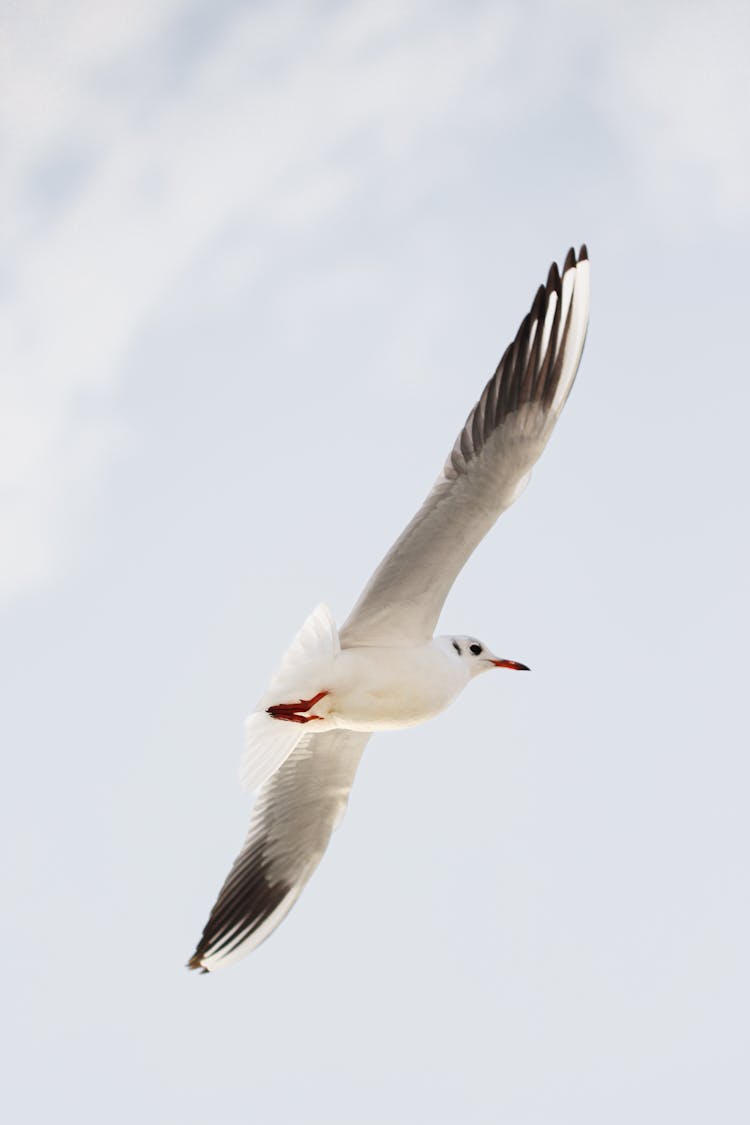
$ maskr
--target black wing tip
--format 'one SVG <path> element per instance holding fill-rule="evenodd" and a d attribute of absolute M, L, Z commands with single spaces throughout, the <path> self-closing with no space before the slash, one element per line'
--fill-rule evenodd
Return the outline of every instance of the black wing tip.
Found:
<path fill-rule="evenodd" d="M 537 291 L 529 314 L 528 315 L 531 320 L 538 319 L 545 299 L 546 290 L 544 285 L 540 285 Z"/>
<path fill-rule="evenodd" d="M 562 268 L 557 276 L 564 275 L 568 270 L 573 269 L 582 262 L 587 261 L 589 257 L 587 245 L 582 243 L 577 256 L 573 245 L 569 248 L 565 257 Z M 552 278 L 552 267 L 550 270 L 550 278 Z M 552 265 L 557 270 L 556 262 Z M 548 279 L 548 288 L 549 286 L 549 277 Z"/>
<path fill-rule="evenodd" d="M 546 408 L 554 401 L 561 370 L 558 345 L 550 343 L 561 330 L 559 322 L 564 277 L 581 262 L 588 261 L 588 248 L 582 243 L 577 257 L 574 246 L 567 250 L 561 271 L 556 261 L 551 262 L 546 282 L 539 286 L 529 311 L 522 321 L 513 341 L 505 350 L 492 376 L 458 436 L 443 470 L 447 479 L 453 480 L 462 474 L 503 418 L 523 404 L 534 402 Z M 531 344 L 532 325 L 545 323 L 550 313 L 552 293 L 556 299 L 545 354 L 541 354 L 542 330 L 537 331 Z M 563 331 L 563 339 L 567 338 L 572 306 L 571 299 Z"/>
<path fill-rule="evenodd" d="M 249 856 L 251 862 L 248 868 L 237 872 L 234 867 L 221 890 L 195 952 L 187 964 L 188 969 L 200 969 L 204 972 L 211 971 L 202 966 L 203 958 L 218 955 L 224 957 L 245 943 L 288 897 L 294 891 L 294 883 L 281 880 L 275 882 L 268 878 L 265 861 L 254 847 Z M 236 863 L 246 857 L 242 852 Z"/>
<path fill-rule="evenodd" d="M 546 286 L 542 287 L 547 294 L 553 291 L 560 293 L 561 285 L 561 279 L 570 269 L 575 269 L 577 265 L 584 261 L 588 261 L 588 250 L 584 242 L 580 248 L 578 256 L 572 246 L 567 250 L 561 270 L 555 261 L 551 264 L 547 279 Z"/>

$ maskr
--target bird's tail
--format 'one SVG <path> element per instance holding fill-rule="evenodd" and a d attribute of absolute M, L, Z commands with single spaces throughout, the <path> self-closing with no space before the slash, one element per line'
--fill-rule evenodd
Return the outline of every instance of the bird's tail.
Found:
<path fill-rule="evenodd" d="M 267 710 L 265 704 L 270 702 L 282 705 L 271 709 L 278 712 L 289 709 L 283 695 L 295 678 L 295 672 L 306 664 L 333 657 L 341 649 L 336 623 L 328 607 L 322 603 L 313 611 L 295 637 L 286 652 L 259 709 L 250 714 L 245 723 L 245 749 L 240 762 L 239 778 L 243 789 L 254 791 L 261 787 L 291 754 L 304 734 L 310 732 L 303 718 L 295 721 L 284 721 Z"/>

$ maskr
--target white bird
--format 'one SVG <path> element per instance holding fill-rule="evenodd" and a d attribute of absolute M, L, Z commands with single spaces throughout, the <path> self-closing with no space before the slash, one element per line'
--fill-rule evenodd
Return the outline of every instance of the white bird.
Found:
<path fill-rule="evenodd" d="M 212 971 L 235 962 L 259 945 L 283 920 L 319 862 L 345 810 L 357 766 L 372 731 L 410 727 L 442 712 L 474 677 L 494 667 L 527 670 L 524 664 L 496 657 L 483 643 L 470 636 L 432 636 L 447 594 L 466 561 L 499 516 L 522 492 L 563 408 L 577 372 L 587 331 L 589 308 L 589 263 L 585 245 L 577 255 L 569 249 L 561 274 L 555 264 L 460 433 L 440 475 L 421 508 L 377 568 L 340 632 L 329 610 L 322 604 L 312 613 L 292 643 L 268 689 L 246 723 L 246 745 L 240 771 L 242 785 L 258 792 L 247 839 L 219 894 L 189 967 Z"/>

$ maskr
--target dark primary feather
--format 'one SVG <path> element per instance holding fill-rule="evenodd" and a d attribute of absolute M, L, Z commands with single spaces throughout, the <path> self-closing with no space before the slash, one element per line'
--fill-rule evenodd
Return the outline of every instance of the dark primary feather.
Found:
<path fill-rule="evenodd" d="M 562 277 L 580 261 L 588 261 L 587 247 L 583 244 L 577 257 L 573 247 L 568 250 L 561 275 L 554 261 L 549 270 L 546 284 L 539 286 L 530 310 L 524 318 L 512 343 L 508 346 L 456 440 L 444 470 L 449 479 L 465 472 L 468 462 L 477 456 L 491 435 L 505 419 L 525 403 L 538 402 L 546 406 L 551 406 L 558 387 L 573 313 L 573 300 L 569 304 L 564 327 L 558 346 L 554 346 L 560 328 Z M 558 297 L 549 339 L 554 344 L 541 353 L 542 335 L 538 327 L 544 324 L 552 293 Z M 530 347 L 531 332 L 534 325 L 538 326 Z"/>

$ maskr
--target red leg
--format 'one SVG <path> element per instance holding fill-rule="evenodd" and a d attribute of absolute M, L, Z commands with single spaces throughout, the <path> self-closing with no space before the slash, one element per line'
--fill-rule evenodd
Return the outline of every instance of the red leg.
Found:
<path fill-rule="evenodd" d="M 304 723 L 314 720 L 323 720 L 323 716 L 303 714 L 308 711 L 323 698 L 330 693 L 326 690 L 318 693 L 309 700 L 301 700 L 296 703 L 281 703 L 267 707 L 267 712 L 276 719 L 300 723 Z"/>

